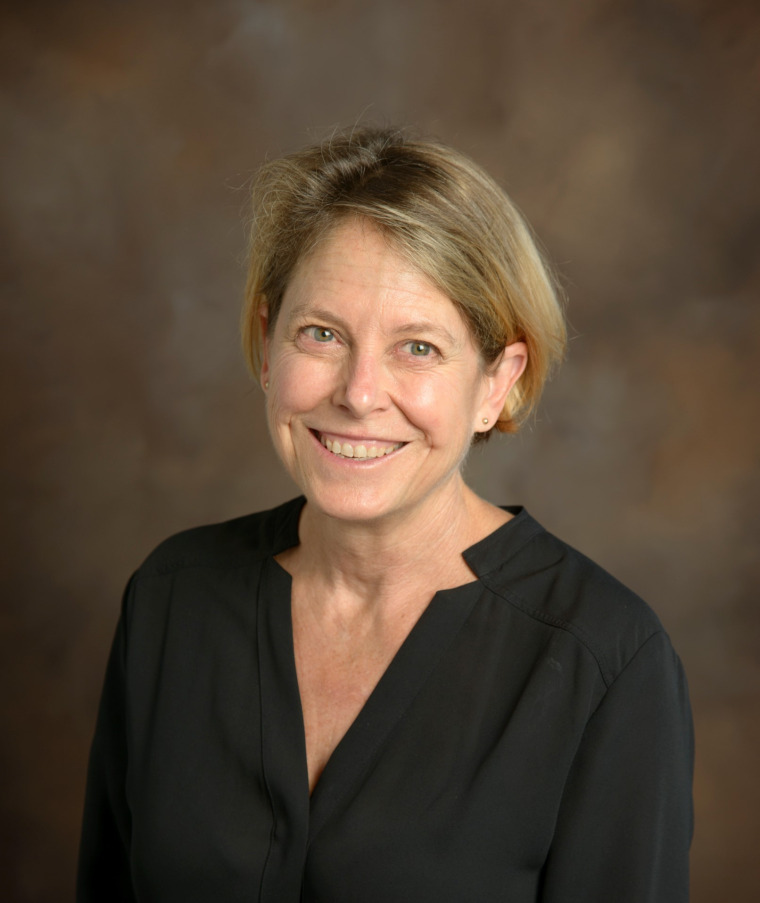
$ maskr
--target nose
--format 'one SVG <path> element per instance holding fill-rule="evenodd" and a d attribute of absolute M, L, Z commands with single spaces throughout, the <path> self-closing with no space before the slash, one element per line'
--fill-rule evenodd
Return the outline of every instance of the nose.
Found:
<path fill-rule="evenodd" d="M 344 362 L 334 399 L 335 403 L 348 411 L 355 417 L 364 417 L 376 410 L 380 410 L 387 406 L 388 398 L 386 382 L 387 378 L 383 364 L 371 352 L 355 350 Z"/>

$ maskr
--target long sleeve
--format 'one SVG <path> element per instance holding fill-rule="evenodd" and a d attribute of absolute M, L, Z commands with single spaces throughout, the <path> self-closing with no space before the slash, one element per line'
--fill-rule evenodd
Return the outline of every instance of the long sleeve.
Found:
<path fill-rule="evenodd" d="M 132 889 L 129 858 L 131 818 L 126 798 L 127 746 L 125 687 L 126 629 L 124 609 L 116 630 L 107 668 L 95 733 L 91 749 L 80 847 L 76 903 L 131 903 L 135 899 Z M 125 594 L 125 609 L 129 586 Z"/>
<path fill-rule="evenodd" d="M 664 632 L 651 636 L 612 684 L 589 721 L 564 790 L 554 838 L 542 881 L 541 903 L 686 903 L 688 899 L 688 854 L 693 825 L 691 787 L 693 760 L 693 735 L 687 687 L 681 666 Z"/>

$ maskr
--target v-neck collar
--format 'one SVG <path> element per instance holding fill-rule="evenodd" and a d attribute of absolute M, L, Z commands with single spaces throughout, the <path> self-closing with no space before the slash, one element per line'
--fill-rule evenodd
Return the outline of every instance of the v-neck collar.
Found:
<path fill-rule="evenodd" d="M 501 506 L 503 510 L 513 515 L 511 519 L 478 542 L 464 550 L 462 556 L 477 577 L 481 578 L 492 571 L 502 567 L 509 561 L 517 556 L 523 547 L 527 543 L 543 530 L 540 524 L 534 520 L 523 506 Z M 272 557 L 299 544 L 299 533 L 298 529 L 301 512 L 307 500 L 302 496 L 295 498 L 273 511 L 276 518 L 270 538 L 270 553 Z"/>
<path fill-rule="evenodd" d="M 303 718 L 295 662 L 290 600 L 292 583 L 290 575 L 273 559 L 276 554 L 299 543 L 298 522 L 305 500 L 299 497 L 279 511 L 278 522 L 272 536 L 272 552 L 263 569 L 259 597 L 259 646 L 263 727 L 263 756 L 268 787 L 276 824 L 289 814 L 305 816 L 297 821 L 308 824 L 309 844 L 338 808 L 353 795 L 382 752 L 382 748 L 464 625 L 483 589 L 480 579 L 512 557 L 542 528 L 521 508 L 508 508 L 513 518 L 462 554 L 478 579 L 457 588 L 437 592 L 402 644 L 352 724 L 333 751 L 310 797 Z"/>

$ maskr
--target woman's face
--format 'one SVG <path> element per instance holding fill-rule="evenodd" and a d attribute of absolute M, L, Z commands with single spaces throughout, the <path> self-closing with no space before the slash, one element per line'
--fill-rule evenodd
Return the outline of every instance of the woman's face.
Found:
<path fill-rule="evenodd" d="M 261 382 L 268 381 L 267 408 L 269 426 L 278 454 L 310 503 L 332 517 L 355 521 L 444 512 L 461 486 L 460 470 L 474 432 L 486 429 L 483 418 L 494 424 L 509 389 L 524 368 L 524 345 L 510 345 L 500 364 L 487 373 L 467 326 L 452 302 L 392 248 L 372 224 L 352 220 L 339 225 L 296 270 L 286 290 L 275 328 L 267 334 Z"/>

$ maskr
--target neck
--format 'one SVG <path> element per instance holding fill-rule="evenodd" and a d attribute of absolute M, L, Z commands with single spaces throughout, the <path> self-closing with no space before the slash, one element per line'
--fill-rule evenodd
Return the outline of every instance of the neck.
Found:
<path fill-rule="evenodd" d="M 331 600 L 331 604 L 349 604 L 353 607 L 380 609 L 389 603 L 398 604 L 399 600 L 424 593 L 430 596 L 436 591 L 469 582 L 474 576 L 462 558 L 462 552 L 509 519 L 508 515 L 479 498 L 460 479 L 453 482 L 447 494 L 416 512 L 402 512 L 390 517 L 366 522 L 356 521 L 347 522 L 328 516 L 306 503 L 299 527 L 301 544 L 281 557 L 281 563 L 295 575 L 322 587 L 322 598 Z"/>

